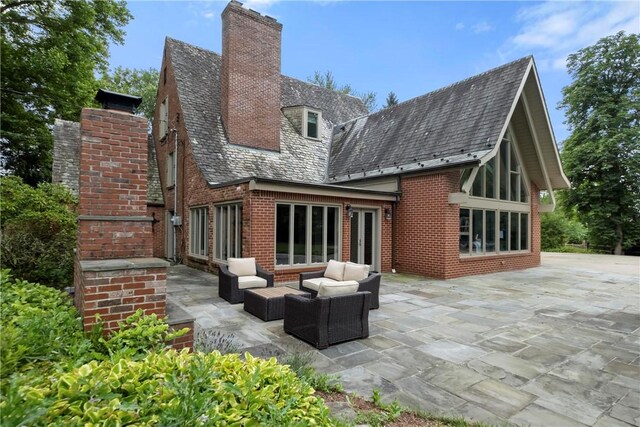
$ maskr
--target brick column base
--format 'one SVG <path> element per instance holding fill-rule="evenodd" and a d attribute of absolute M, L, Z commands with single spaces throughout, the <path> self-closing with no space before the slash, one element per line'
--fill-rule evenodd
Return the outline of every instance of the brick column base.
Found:
<path fill-rule="evenodd" d="M 77 261 L 75 280 L 75 303 L 83 318 L 84 331 L 89 331 L 97 323 L 95 314 L 99 314 L 104 325 L 104 332 L 116 330 L 119 322 L 141 309 L 148 315 L 154 313 L 164 318 L 166 313 L 166 271 L 169 264 L 165 261 L 157 258 L 130 258 L 123 259 Z"/>

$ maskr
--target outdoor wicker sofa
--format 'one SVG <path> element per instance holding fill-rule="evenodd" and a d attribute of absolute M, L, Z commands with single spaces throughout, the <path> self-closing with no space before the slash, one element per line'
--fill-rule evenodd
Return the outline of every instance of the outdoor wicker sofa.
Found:
<path fill-rule="evenodd" d="M 346 341 L 369 337 L 368 319 L 371 296 L 370 292 L 356 292 L 348 295 L 312 297 L 308 295 L 285 295 L 284 320 L 284 331 L 309 343 L 319 349 L 326 348 L 330 345 Z"/>
<path fill-rule="evenodd" d="M 229 266 L 221 264 L 219 264 L 219 296 L 233 304 L 244 302 L 244 290 L 254 288 L 273 287 L 274 283 L 274 274 L 263 270 L 257 263 L 253 262 L 254 269 L 249 268 L 249 271 L 245 270 L 243 265 L 243 271 L 236 270 L 236 274 L 232 272 L 234 269 L 234 260 L 239 260 L 244 263 L 250 258 L 240 259 L 236 259 L 228 258 Z"/>
<path fill-rule="evenodd" d="M 379 309 L 379 292 L 381 280 L 381 274 L 376 272 L 369 272 L 366 278 L 357 280 L 359 284 L 358 291 L 367 291 L 371 293 L 370 304 L 371 309 Z M 299 280 L 299 289 L 302 291 L 309 292 L 314 298 L 317 294 L 318 284 L 325 280 L 333 280 L 325 275 L 327 269 L 324 270 L 312 272 L 300 273 Z M 303 282 L 308 281 L 306 284 Z"/>

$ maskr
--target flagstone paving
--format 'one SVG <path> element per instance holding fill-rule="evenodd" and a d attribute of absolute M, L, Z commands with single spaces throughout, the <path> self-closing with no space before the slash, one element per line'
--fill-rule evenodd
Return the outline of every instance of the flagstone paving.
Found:
<path fill-rule="evenodd" d="M 168 282 L 169 302 L 196 318 L 197 329 L 215 329 L 233 336 L 238 348 L 264 358 L 273 354 L 312 351 L 316 357 L 314 364 L 319 372 L 339 375 L 346 390 L 369 398 L 377 388 L 385 401 L 397 400 L 407 406 L 442 414 L 460 416 L 489 423 L 540 426 L 640 426 L 640 258 L 597 255 L 543 254 L 542 266 L 522 271 L 506 272 L 444 281 L 397 274 L 385 274 L 382 281 L 379 310 L 370 311 L 370 338 L 339 344 L 319 351 L 283 332 L 282 321 L 265 322 L 243 311 L 242 304 L 231 305 L 218 297 L 216 276 L 181 266 L 171 267 Z"/>

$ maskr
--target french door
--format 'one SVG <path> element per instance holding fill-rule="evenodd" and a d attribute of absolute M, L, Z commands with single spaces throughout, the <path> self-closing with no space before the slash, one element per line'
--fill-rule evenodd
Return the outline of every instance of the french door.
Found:
<path fill-rule="evenodd" d="M 350 220 L 351 229 L 350 244 L 350 261 L 355 263 L 371 265 L 371 270 L 379 270 L 378 265 L 379 244 L 378 231 L 378 213 L 376 210 L 360 209 L 353 209 L 353 215 Z"/>

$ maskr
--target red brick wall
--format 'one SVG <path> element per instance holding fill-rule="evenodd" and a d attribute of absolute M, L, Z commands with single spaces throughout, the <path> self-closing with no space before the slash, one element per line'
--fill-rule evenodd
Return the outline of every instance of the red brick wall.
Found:
<path fill-rule="evenodd" d="M 104 325 L 105 331 L 117 329 L 117 323 L 141 309 L 147 314 L 155 313 L 162 318 L 165 314 L 166 280 L 166 268 L 138 268 L 131 269 L 104 271 L 84 271 L 82 282 L 82 297 L 83 302 L 80 309 L 83 315 L 84 330 L 90 330 L 96 322 L 95 315 L 99 314 Z"/>
<path fill-rule="evenodd" d="M 409 273 L 445 279 L 463 276 L 532 267 L 540 264 L 540 220 L 538 210 L 538 190 L 532 182 L 531 187 L 531 252 L 524 254 L 508 254 L 471 257 L 459 257 L 459 205 L 448 203 L 448 193 L 459 191 L 459 171 L 451 171 L 442 173 L 402 178 L 401 183 L 402 196 L 397 208 L 397 250 L 396 267 L 399 272 Z"/>
<path fill-rule="evenodd" d="M 281 33 L 282 25 L 270 18 L 244 8 L 238 2 L 230 2 L 222 13 L 222 58 L 221 81 L 221 111 L 224 126 L 231 143 L 269 150 L 279 150 L 280 128 L 280 81 Z"/>
<path fill-rule="evenodd" d="M 153 241 L 153 257 L 161 258 L 165 258 L 165 233 L 166 227 L 165 208 L 160 206 L 148 206 L 148 215 L 154 217 L 157 222 L 152 225 Z"/>
<path fill-rule="evenodd" d="M 173 348 L 177 350 L 181 350 L 185 348 L 193 349 L 195 344 L 194 331 L 194 321 L 187 321 L 189 322 L 175 323 L 170 323 L 170 330 L 172 331 L 179 330 L 184 328 L 188 328 L 189 330 L 186 334 L 171 341 L 169 345 Z"/>

